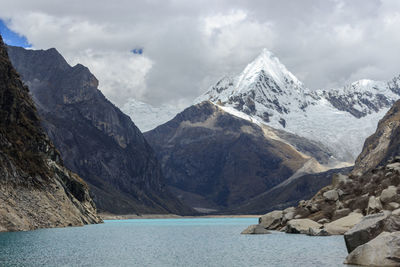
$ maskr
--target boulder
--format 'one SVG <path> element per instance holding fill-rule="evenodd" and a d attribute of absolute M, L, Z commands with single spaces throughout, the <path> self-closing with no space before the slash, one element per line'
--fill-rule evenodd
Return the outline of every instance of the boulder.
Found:
<path fill-rule="evenodd" d="M 387 169 L 400 172 L 400 163 L 398 162 L 394 163 L 388 164 L 386 166 Z"/>
<path fill-rule="evenodd" d="M 351 212 L 352 211 L 348 208 L 342 208 L 344 209 L 339 209 L 335 211 L 333 216 L 332 220 L 336 220 L 346 216 L 350 214 Z"/>
<path fill-rule="evenodd" d="M 330 233 L 325 230 L 325 229 L 309 228 L 309 233 L 308 231 L 307 235 L 312 236 L 330 236 Z"/>
<path fill-rule="evenodd" d="M 347 257 L 345 261 L 346 264 L 350 264 L 370 266 L 400 266 L 400 232 L 395 232 L 391 233 L 383 232 L 375 238 L 368 242 L 358 247 L 350 253 Z"/>
<path fill-rule="evenodd" d="M 311 227 L 312 228 L 318 229 L 322 228 L 322 225 L 312 220 L 308 219 L 293 219 L 288 222 L 286 226 L 286 233 L 293 233 L 308 234 Z"/>
<path fill-rule="evenodd" d="M 397 188 L 394 186 L 389 186 L 388 188 L 383 190 L 380 197 L 381 202 L 386 203 L 393 202 L 397 195 Z"/>
<path fill-rule="evenodd" d="M 345 233 L 361 221 L 363 217 L 363 215 L 359 213 L 354 213 L 354 212 L 344 217 L 324 225 L 325 230 L 331 235 L 342 235 Z"/>
<path fill-rule="evenodd" d="M 333 190 L 325 191 L 327 192 L 323 193 L 323 197 L 327 200 L 330 201 L 334 201 L 338 200 L 339 196 L 339 195 L 336 189 L 331 189 Z"/>
<path fill-rule="evenodd" d="M 282 222 L 283 212 L 284 211 L 280 211 L 276 210 L 268 213 L 264 215 L 259 218 L 259 224 L 265 228 L 267 229 L 274 230 L 280 227 Z"/>
<path fill-rule="evenodd" d="M 332 222 L 330 220 L 326 218 L 323 218 L 317 221 L 317 222 L 321 224 L 326 224 Z"/>
<path fill-rule="evenodd" d="M 400 208 L 400 204 L 396 202 L 391 202 L 387 204 L 388 211 L 389 210 L 393 211 Z"/>
<path fill-rule="evenodd" d="M 368 203 L 367 212 L 367 214 L 369 214 L 375 211 L 381 211 L 383 209 L 382 206 L 380 199 L 374 196 L 370 196 Z"/>
<path fill-rule="evenodd" d="M 340 173 L 336 174 L 334 174 L 332 180 L 332 185 L 335 189 L 336 188 L 342 183 L 344 183 L 344 184 L 349 182 L 350 180 L 348 176 L 346 175 L 344 175 Z"/>
<path fill-rule="evenodd" d="M 258 224 L 254 225 L 251 225 L 247 228 L 240 233 L 242 234 L 270 234 L 270 232 L 262 226 Z"/>
<path fill-rule="evenodd" d="M 374 238 L 384 231 L 385 226 L 385 222 L 391 213 L 388 211 L 384 211 L 379 213 L 365 216 L 360 222 L 344 234 L 347 249 L 349 253 L 357 247 L 366 243 Z M 400 216 L 395 216 L 393 217 L 397 218 Z"/>
<path fill-rule="evenodd" d="M 288 221 L 293 219 L 295 215 L 295 210 L 297 210 L 293 207 L 290 207 L 286 209 L 283 212 L 282 220 L 283 222 L 284 223 Z"/>
<path fill-rule="evenodd" d="M 393 211 L 392 210 L 392 215 L 400 216 L 400 208 L 398 209 L 397 209 Z"/>

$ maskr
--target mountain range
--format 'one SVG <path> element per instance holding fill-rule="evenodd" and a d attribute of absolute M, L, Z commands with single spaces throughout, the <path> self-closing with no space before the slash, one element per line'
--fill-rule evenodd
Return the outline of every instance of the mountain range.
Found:
<path fill-rule="evenodd" d="M 171 120 L 145 133 L 146 138 L 156 151 L 171 190 L 187 204 L 199 210 L 216 210 L 220 212 L 241 213 L 256 213 L 265 212 L 274 207 L 284 207 L 315 194 L 320 188 L 329 184 L 333 173 L 350 171 L 347 167 L 351 166 L 361 150 L 365 139 L 375 131 L 378 122 L 399 97 L 399 76 L 388 82 L 361 80 L 339 89 L 313 91 L 307 88 L 270 51 L 265 50 L 238 75 L 233 77 L 225 76 L 194 101 L 194 105 L 186 109 Z M 264 170 L 276 170 L 274 162 L 290 168 L 281 168 L 275 175 L 279 176 L 278 181 Z M 228 160 L 229 156 L 235 159 L 247 159 L 243 161 Z M 260 201 L 268 201 L 269 205 L 259 205 Z M 312 181 L 320 186 L 306 186 Z M 240 183 L 240 190 L 231 187 Z M 275 149 L 271 149 L 270 141 L 275 143 Z M 149 113 L 145 120 L 152 121 Z M 129 112 L 135 113 L 133 105 Z M 231 121 L 230 125 L 224 121 Z"/>
<path fill-rule="evenodd" d="M 56 49 L 40 50 L 33 50 L 9 46 L 8 51 L 12 63 L 20 74 L 23 81 L 29 87 L 43 126 L 48 135 L 60 152 L 66 166 L 78 174 L 89 184 L 95 202 L 99 211 L 116 214 L 153 213 L 159 214 L 170 213 L 182 214 L 192 212 L 167 190 L 161 168 L 153 150 L 130 118 L 104 97 L 98 88 L 98 81 L 90 71 L 83 65 L 70 66 Z"/>

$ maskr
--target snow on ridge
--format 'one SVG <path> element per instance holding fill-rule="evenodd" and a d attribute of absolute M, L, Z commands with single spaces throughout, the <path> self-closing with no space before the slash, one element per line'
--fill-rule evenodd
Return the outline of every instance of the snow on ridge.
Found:
<path fill-rule="evenodd" d="M 174 118 L 177 114 L 183 110 L 183 109 L 170 105 L 162 105 L 159 107 L 155 107 L 148 104 L 132 98 L 121 108 L 121 111 L 128 115 L 139 129 L 143 132 L 149 131 L 162 124 Z"/>
<path fill-rule="evenodd" d="M 365 139 L 375 131 L 379 119 L 383 117 L 395 100 L 399 99 L 400 90 L 397 81 L 390 83 L 363 79 L 338 89 L 310 91 L 283 65 L 275 55 L 264 49 L 260 55 L 244 69 L 242 73 L 235 77 L 224 77 L 201 96 L 195 100 L 195 104 L 207 100 L 219 105 L 232 114 L 258 123 L 263 123 L 271 127 L 287 131 L 324 144 L 335 153 L 337 159 L 344 161 L 353 161 L 361 151 Z"/>

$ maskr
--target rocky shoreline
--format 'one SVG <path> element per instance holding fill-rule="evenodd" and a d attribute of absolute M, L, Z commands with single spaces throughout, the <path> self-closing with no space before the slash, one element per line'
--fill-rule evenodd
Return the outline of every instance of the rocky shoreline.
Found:
<path fill-rule="evenodd" d="M 346 264 L 381 266 L 400 266 L 400 196 L 398 192 L 400 169 L 400 156 L 388 161 L 386 165 L 379 167 L 368 173 L 360 176 L 352 174 L 348 176 L 339 174 L 334 176 L 332 184 L 320 190 L 310 201 L 300 201 L 298 207 L 291 207 L 282 211 L 278 210 L 265 214 L 259 218 L 259 224 L 250 226 L 241 233 L 244 234 L 269 234 L 269 229 L 294 234 L 303 234 L 315 236 L 343 235 L 349 254 L 345 260 Z M 373 179 L 378 177 L 383 178 L 380 183 L 371 190 L 370 184 L 375 183 Z"/>

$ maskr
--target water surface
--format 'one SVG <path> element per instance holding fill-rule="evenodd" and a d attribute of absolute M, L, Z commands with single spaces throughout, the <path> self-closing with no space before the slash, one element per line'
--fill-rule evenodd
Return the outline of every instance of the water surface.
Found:
<path fill-rule="evenodd" d="M 322 237 L 310 237 L 303 235 L 292 235 L 275 232 L 269 235 L 240 235 L 241 231 L 251 224 L 257 223 L 257 218 L 186 218 L 184 219 L 153 219 L 111 220 L 99 225 L 53 229 L 44 229 L 27 232 L 0 233 L 0 266 L 341 266 L 347 254 L 342 236 Z"/>

